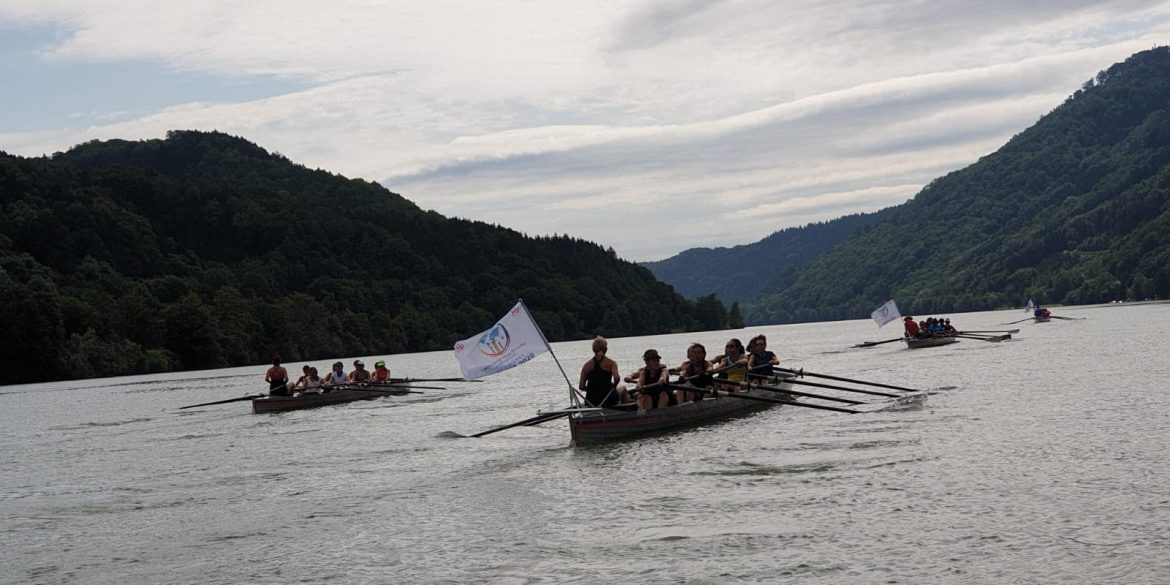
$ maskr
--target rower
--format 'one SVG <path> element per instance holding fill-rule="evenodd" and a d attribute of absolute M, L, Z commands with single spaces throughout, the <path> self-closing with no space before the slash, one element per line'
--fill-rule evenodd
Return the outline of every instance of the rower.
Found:
<path fill-rule="evenodd" d="M 693 343 L 687 350 L 687 361 L 680 365 L 680 382 L 688 384 L 698 389 L 704 389 L 713 386 L 713 378 L 710 371 L 711 365 L 706 360 L 706 349 L 701 343 Z M 680 403 L 690 401 L 697 402 L 703 400 L 704 392 L 678 389 L 676 391 Z"/>
<path fill-rule="evenodd" d="M 779 365 L 778 357 L 772 352 L 767 350 L 767 340 L 765 336 L 761 334 L 754 337 L 750 340 L 748 348 L 750 352 L 748 359 L 748 368 L 751 373 L 769 377 L 773 377 L 775 374 L 772 366 Z"/>
<path fill-rule="evenodd" d="M 350 382 L 363 383 L 368 381 L 370 377 L 370 372 L 364 369 L 364 363 L 360 360 L 355 360 L 353 364 L 356 369 L 348 375 L 347 381 Z"/>
<path fill-rule="evenodd" d="M 725 345 L 725 353 L 714 358 L 711 362 L 713 367 L 711 372 L 716 372 L 718 379 L 734 382 L 747 382 L 747 358 L 743 344 L 738 338 L 732 338 Z M 726 391 L 735 391 L 739 389 L 739 384 L 721 384 Z"/>
<path fill-rule="evenodd" d="M 338 361 L 338 362 L 333 363 L 331 372 L 327 374 L 323 384 L 327 389 L 333 386 L 347 383 L 347 376 L 344 370 L 343 362 Z"/>
<path fill-rule="evenodd" d="M 668 368 L 662 365 L 660 356 L 655 349 L 647 349 L 643 355 L 645 366 L 639 370 L 636 389 L 639 394 L 637 401 L 639 413 L 656 408 L 662 408 L 670 405 L 672 393 L 668 387 L 669 379 Z"/>
<path fill-rule="evenodd" d="M 386 367 L 385 361 L 381 360 L 374 363 L 375 370 L 372 377 L 372 381 L 383 382 L 390 382 L 391 380 L 390 369 Z"/>

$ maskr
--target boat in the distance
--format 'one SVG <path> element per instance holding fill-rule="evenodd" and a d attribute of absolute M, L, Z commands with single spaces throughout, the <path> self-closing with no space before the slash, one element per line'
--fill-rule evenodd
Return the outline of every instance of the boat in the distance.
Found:
<path fill-rule="evenodd" d="M 934 337 L 907 337 L 903 339 L 909 349 L 915 349 L 933 347 L 952 344 L 958 342 L 957 338 L 953 336 L 938 336 Z"/>
<path fill-rule="evenodd" d="M 625 440 L 672 430 L 697 426 L 738 416 L 780 405 L 776 402 L 734 397 L 738 394 L 768 399 L 793 400 L 793 396 L 777 391 L 754 387 L 748 390 L 731 394 L 721 393 L 696 402 L 687 402 L 673 406 L 658 408 L 639 413 L 634 404 L 620 405 L 609 408 L 576 412 L 568 417 L 573 444 L 586 445 Z M 792 385 L 782 380 L 771 386 L 783 390 L 792 390 Z"/>
<path fill-rule="evenodd" d="M 368 385 L 348 385 L 335 387 L 329 392 L 321 394 L 311 394 L 291 396 L 266 396 L 252 400 L 253 413 L 281 412 L 319 407 L 331 405 L 412 393 L 418 393 L 404 386 L 379 386 L 375 384 Z"/>

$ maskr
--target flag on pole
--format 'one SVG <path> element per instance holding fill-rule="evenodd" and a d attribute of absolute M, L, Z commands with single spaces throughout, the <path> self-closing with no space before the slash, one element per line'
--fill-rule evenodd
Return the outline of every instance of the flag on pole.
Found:
<path fill-rule="evenodd" d="M 1025 308 L 1025 312 L 1030 314 L 1030 313 L 1034 312 L 1035 308 L 1034 301 L 1030 298 Z"/>
<path fill-rule="evenodd" d="M 871 313 L 871 317 L 877 324 L 879 328 L 892 321 L 898 320 L 902 317 L 893 299 L 891 299 L 876 310 Z"/>
<path fill-rule="evenodd" d="M 522 302 L 518 303 L 492 327 L 477 335 L 454 344 L 454 350 L 464 378 L 471 380 L 498 373 L 522 364 L 549 350 L 542 334 Z"/>

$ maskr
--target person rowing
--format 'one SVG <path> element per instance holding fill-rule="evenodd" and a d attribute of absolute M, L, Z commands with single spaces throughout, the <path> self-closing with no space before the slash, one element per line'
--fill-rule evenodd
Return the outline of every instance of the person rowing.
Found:
<path fill-rule="evenodd" d="M 385 361 L 381 360 L 374 363 L 375 369 L 372 376 L 371 381 L 387 383 L 391 381 L 391 374 L 390 369 L 386 367 Z"/>
<path fill-rule="evenodd" d="M 368 381 L 370 377 L 370 372 L 364 369 L 364 363 L 360 360 L 355 360 L 353 364 L 355 369 L 348 376 L 347 381 L 351 383 L 363 383 Z"/>
<path fill-rule="evenodd" d="M 669 380 L 668 368 L 661 364 L 661 357 L 655 349 L 648 349 L 643 355 L 645 366 L 640 369 L 635 390 L 639 393 L 637 401 L 639 414 L 655 408 L 662 408 L 670 405 L 673 394 L 668 386 Z"/>
<path fill-rule="evenodd" d="M 748 370 L 754 374 L 770 377 L 774 376 L 774 371 L 772 366 L 779 365 L 779 360 L 775 353 L 767 350 L 767 337 L 761 334 L 753 337 L 749 342 Z"/>
<path fill-rule="evenodd" d="M 742 382 L 747 381 L 747 358 L 743 344 L 738 338 L 733 338 L 725 344 L 725 353 L 716 357 L 711 361 L 712 371 L 716 373 L 717 379 L 733 382 Z M 737 384 L 722 384 L 723 389 L 729 391 L 736 391 L 741 387 Z"/>
<path fill-rule="evenodd" d="M 598 336 L 592 342 L 593 357 L 583 365 L 580 375 L 578 388 L 585 393 L 586 402 L 593 407 L 608 407 L 628 401 L 628 394 L 625 387 L 617 384 L 621 379 L 616 362 L 606 356 L 608 344 L 604 337 Z"/>
<path fill-rule="evenodd" d="M 714 379 L 711 373 L 712 366 L 706 359 L 706 349 L 701 343 L 693 343 L 687 350 L 687 361 L 680 365 L 679 370 L 681 378 L 680 383 L 685 383 L 698 389 L 703 389 L 713 387 Z M 703 399 L 704 393 L 700 391 L 692 391 L 679 388 L 676 392 L 680 403 L 690 401 L 697 402 Z"/>
<path fill-rule="evenodd" d="M 338 361 L 332 364 L 332 370 L 325 377 L 323 385 L 327 391 L 333 386 L 345 384 L 347 382 L 348 378 L 344 370 L 344 366 L 342 362 Z"/>
<path fill-rule="evenodd" d="M 904 319 L 905 336 L 909 338 L 915 338 L 919 337 L 920 331 L 919 326 L 912 316 L 906 316 Z"/>
<path fill-rule="evenodd" d="M 299 379 L 295 387 L 300 389 L 302 395 L 317 394 L 323 394 L 322 381 L 316 368 L 305 366 L 309 369 L 306 375 Z"/>

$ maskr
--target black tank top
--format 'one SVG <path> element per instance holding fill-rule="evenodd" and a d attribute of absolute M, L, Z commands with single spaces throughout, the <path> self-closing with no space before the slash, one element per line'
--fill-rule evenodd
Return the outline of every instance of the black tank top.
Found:
<path fill-rule="evenodd" d="M 682 374 L 684 378 L 693 378 L 688 382 L 692 385 L 698 387 L 705 387 L 713 384 L 713 378 L 705 364 L 702 370 L 696 372 L 693 364 L 688 363 Z"/>
<path fill-rule="evenodd" d="M 601 368 L 601 359 L 593 358 L 594 367 L 587 375 L 585 380 L 586 390 L 586 399 L 592 406 L 610 406 L 617 403 L 617 394 L 611 391 L 614 389 L 613 377 L 611 373 Z"/>

